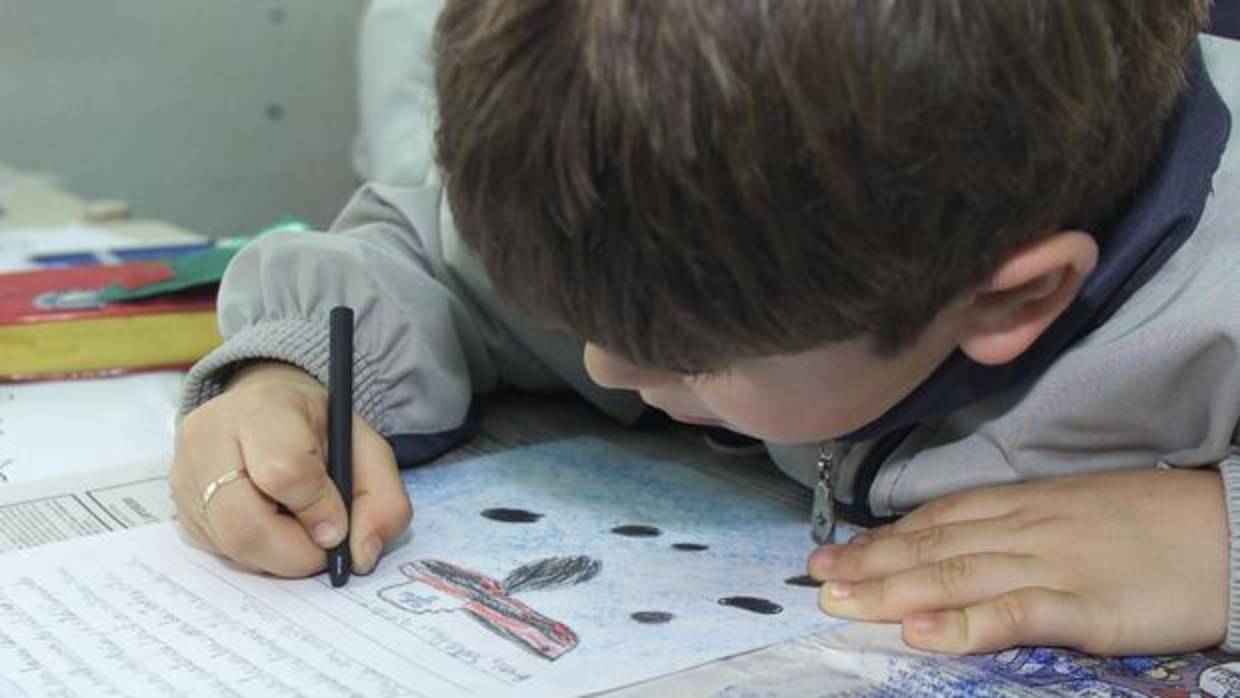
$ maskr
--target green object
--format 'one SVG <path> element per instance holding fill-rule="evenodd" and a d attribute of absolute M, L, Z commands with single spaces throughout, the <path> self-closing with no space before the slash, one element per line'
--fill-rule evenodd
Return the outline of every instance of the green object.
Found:
<path fill-rule="evenodd" d="M 305 232 L 311 229 L 310 225 L 301 220 L 286 216 L 280 219 L 274 224 L 263 229 L 251 236 L 239 236 L 220 238 L 215 243 L 217 247 L 223 247 L 240 248 L 252 241 L 260 239 L 268 235 L 279 232 Z"/>
<path fill-rule="evenodd" d="M 135 288 L 127 288 L 117 283 L 112 284 L 97 293 L 97 300 L 106 303 L 112 303 L 139 300 L 182 291 L 219 282 L 233 256 L 248 243 L 274 233 L 287 231 L 302 232 L 311 229 L 307 223 L 291 218 L 285 218 L 249 237 L 233 237 L 220 239 L 211 249 L 196 253 L 160 260 L 172 270 L 172 278 Z"/>

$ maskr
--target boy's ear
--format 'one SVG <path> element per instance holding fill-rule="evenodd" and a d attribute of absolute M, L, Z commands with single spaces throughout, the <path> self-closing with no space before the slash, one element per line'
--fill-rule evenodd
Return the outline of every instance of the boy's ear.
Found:
<path fill-rule="evenodd" d="M 1095 240 L 1088 233 L 1073 230 L 1055 232 L 1017 250 L 1006 257 L 988 281 L 975 291 L 966 308 L 958 339 L 961 351 L 980 364 L 994 365 L 1012 361 L 1032 345 L 1042 333 L 1072 302 L 1084 280 L 1096 265 L 1098 250 Z"/>

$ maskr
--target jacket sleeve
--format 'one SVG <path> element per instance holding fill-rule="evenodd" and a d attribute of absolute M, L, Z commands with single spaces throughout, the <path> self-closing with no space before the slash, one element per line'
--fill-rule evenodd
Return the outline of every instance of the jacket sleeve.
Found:
<path fill-rule="evenodd" d="M 383 435 L 441 433 L 461 426 L 473 395 L 506 384 L 533 390 L 588 382 L 580 369 L 579 342 L 541 329 L 495 299 L 487 282 L 457 239 L 439 185 L 411 189 L 371 185 L 358 192 L 328 233 L 278 233 L 250 244 L 235 257 L 223 278 L 217 304 L 218 324 L 225 342 L 191 368 L 182 400 L 183 414 L 218 394 L 233 371 L 247 360 L 274 359 L 297 365 L 326 383 L 328 352 L 328 313 L 333 306 L 347 304 L 355 310 L 354 409 Z M 609 411 L 625 419 L 635 415 L 632 396 L 606 395 L 618 408 Z"/>

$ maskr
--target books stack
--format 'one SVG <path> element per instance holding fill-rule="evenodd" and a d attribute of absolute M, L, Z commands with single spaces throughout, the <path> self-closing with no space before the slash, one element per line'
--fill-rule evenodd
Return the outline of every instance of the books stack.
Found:
<path fill-rule="evenodd" d="M 129 297 L 177 282 L 177 268 L 168 260 L 44 269 L 0 275 L 0 380 L 25 380 L 110 375 L 134 371 L 188 366 L 221 342 L 216 328 L 214 306 L 216 286 L 208 282 L 145 297 Z"/>
<path fill-rule="evenodd" d="M 41 267 L 0 274 L 0 382 L 106 376 L 139 371 L 188 367 L 220 343 L 215 316 L 215 296 L 224 271 L 237 251 L 250 241 L 277 232 L 304 232 L 310 227 L 302 221 L 287 218 L 251 237 L 234 237 L 169 246 L 113 250 L 103 253 L 35 255 L 29 261 Z"/>

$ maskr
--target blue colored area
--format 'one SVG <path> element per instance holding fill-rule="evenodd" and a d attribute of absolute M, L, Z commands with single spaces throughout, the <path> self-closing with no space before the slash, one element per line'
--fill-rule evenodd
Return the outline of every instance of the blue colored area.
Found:
<path fill-rule="evenodd" d="M 83 266 L 163 259 L 171 258 L 208 250 L 212 247 L 212 242 L 181 245 L 161 246 L 107 250 L 36 255 L 31 257 L 31 261 L 41 266 L 54 268 Z"/>

